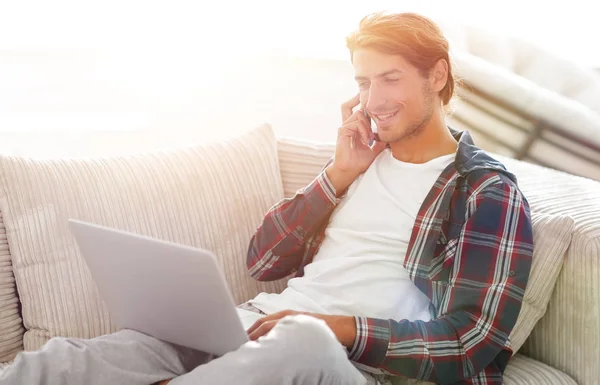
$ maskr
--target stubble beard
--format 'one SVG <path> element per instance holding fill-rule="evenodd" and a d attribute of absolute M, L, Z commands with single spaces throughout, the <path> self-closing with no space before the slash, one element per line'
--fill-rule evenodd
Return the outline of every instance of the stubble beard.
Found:
<path fill-rule="evenodd" d="M 388 142 L 389 143 L 398 142 L 420 135 L 431 119 L 433 115 L 433 92 L 431 88 L 426 81 L 423 86 L 422 90 L 424 97 L 425 110 L 422 116 L 416 121 L 410 123 L 406 130 L 396 137 Z"/>

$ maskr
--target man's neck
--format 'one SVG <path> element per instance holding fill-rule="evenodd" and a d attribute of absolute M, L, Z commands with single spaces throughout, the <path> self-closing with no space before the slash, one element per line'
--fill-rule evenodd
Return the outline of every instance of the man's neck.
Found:
<path fill-rule="evenodd" d="M 448 129 L 442 112 L 434 114 L 426 126 L 422 128 L 418 134 L 409 137 L 397 142 L 390 143 L 390 147 L 394 158 L 407 163 L 425 163 L 438 157 L 456 152 L 457 146 L 457 142 Z"/>

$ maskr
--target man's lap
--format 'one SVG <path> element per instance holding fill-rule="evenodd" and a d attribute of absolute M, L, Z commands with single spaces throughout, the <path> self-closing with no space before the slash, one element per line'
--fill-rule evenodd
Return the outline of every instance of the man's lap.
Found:
<path fill-rule="evenodd" d="M 249 342 L 235 351 L 218 358 L 208 354 L 165 342 L 135 331 L 127 330 L 89 340 L 57 338 L 52 340 L 40 351 L 23 356 L 15 372 L 7 374 L 7 382 L 3 382 L 4 377 L 0 378 L 0 384 L 13 384 L 12 379 L 18 380 L 23 371 L 29 371 L 28 382 L 15 382 L 19 384 L 34 384 L 41 378 L 57 377 L 56 381 L 48 384 L 63 384 L 72 379 L 76 383 L 93 381 L 98 378 L 110 379 L 111 383 L 147 384 L 170 378 L 177 378 L 172 385 L 203 384 L 212 379 L 211 384 L 239 382 L 267 383 L 273 377 L 291 374 L 305 380 L 297 383 L 311 383 L 310 377 L 315 370 L 322 372 L 331 384 L 344 383 L 362 383 L 360 373 L 348 360 L 343 348 L 328 329 L 311 317 L 296 316 L 281 322 L 273 329 L 276 333 L 262 337 L 260 342 Z M 281 365 L 282 360 L 289 364 Z"/>

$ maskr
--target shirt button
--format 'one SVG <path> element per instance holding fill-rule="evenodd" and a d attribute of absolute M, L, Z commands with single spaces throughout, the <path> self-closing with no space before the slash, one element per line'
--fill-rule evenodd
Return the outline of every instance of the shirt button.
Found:
<path fill-rule="evenodd" d="M 514 270 L 510 270 L 512 271 L 509 271 L 509 276 L 513 277 L 514 275 L 515 277 L 515 273 L 516 274 Z"/>

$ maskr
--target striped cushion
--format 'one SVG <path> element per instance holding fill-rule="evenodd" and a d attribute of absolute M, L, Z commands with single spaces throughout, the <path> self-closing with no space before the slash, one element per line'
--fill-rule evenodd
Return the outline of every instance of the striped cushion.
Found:
<path fill-rule="evenodd" d="M 208 248 L 217 255 L 237 302 L 245 301 L 261 291 L 276 291 L 282 288 L 282 282 L 258 283 L 247 275 L 245 260 L 249 240 L 267 210 L 283 197 L 274 133 L 268 125 L 226 142 L 126 156 L 88 159 L 34 160 L 12 157 L 0 157 L 0 209 L 3 213 L 14 265 L 14 271 L 23 308 L 24 323 L 27 330 L 24 340 L 25 350 L 39 349 L 50 337 L 59 336 L 89 338 L 117 330 L 91 279 L 67 226 L 67 219 L 71 217 L 188 245 Z"/>
<path fill-rule="evenodd" d="M 288 138 L 282 138 L 278 140 L 278 154 L 284 193 L 285 198 L 292 197 L 299 189 L 304 187 L 316 177 L 326 163 L 333 155 L 335 147 L 333 144 L 327 144 L 310 142 Z"/>

